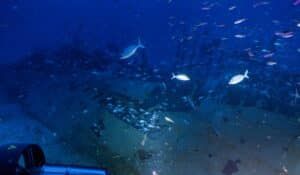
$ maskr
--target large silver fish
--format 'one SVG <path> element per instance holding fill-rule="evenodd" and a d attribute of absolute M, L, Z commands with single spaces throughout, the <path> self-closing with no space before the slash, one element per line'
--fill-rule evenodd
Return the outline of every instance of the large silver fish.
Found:
<path fill-rule="evenodd" d="M 127 59 L 134 55 L 139 48 L 145 48 L 145 46 L 141 43 L 140 39 L 139 39 L 137 44 L 131 45 L 125 48 L 122 53 L 120 59 Z"/>
<path fill-rule="evenodd" d="M 248 72 L 248 70 L 246 70 L 244 74 L 239 74 L 232 77 L 228 83 L 229 85 L 233 85 L 237 84 L 241 82 L 246 78 L 249 79 Z"/>

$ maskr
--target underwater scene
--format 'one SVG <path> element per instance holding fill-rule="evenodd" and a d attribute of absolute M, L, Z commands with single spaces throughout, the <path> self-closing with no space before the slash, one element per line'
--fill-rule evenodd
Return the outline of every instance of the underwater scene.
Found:
<path fill-rule="evenodd" d="M 105 168 L 112 175 L 300 175 L 300 0 L 108 0 L 1 0 L 0 5 L 0 144 L 31 143 L 41 145 L 49 163 Z M 13 144 L 7 150 L 16 149 Z"/>

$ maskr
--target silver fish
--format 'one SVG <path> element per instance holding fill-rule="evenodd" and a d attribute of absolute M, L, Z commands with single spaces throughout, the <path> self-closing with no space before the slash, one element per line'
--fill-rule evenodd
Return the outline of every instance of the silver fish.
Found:
<path fill-rule="evenodd" d="M 191 79 L 185 74 L 179 74 L 175 75 L 173 72 L 172 75 L 171 79 L 176 79 L 182 81 L 188 81 Z"/>
<path fill-rule="evenodd" d="M 141 43 L 140 39 L 139 39 L 137 44 L 131 45 L 125 48 L 122 53 L 120 59 L 127 59 L 134 55 L 139 48 L 145 48 L 145 46 Z"/>
<path fill-rule="evenodd" d="M 229 85 L 233 85 L 237 84 L 241 82 L 246 78 L 248 79 L 249 78 L 248 75 L 248 70 L 246 70 L 244 74 L 239 74 L 232 77 L 228 83 Z"/>

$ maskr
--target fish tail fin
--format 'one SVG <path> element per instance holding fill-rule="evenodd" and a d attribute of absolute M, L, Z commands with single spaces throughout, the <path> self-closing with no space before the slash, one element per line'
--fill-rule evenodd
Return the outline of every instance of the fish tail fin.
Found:
<path fill-rule="evenodd" d="M 249 79 L 248 73 L 249 73 L 247 69 L 244 74 L 244 77 Z"/>
<path fill-rule="evenodd" d="M 171 80 L 176 78 L 176 76 L 173 72 L 172 75 Z"/>
<path fill-rule="evenodd" d="M 140 37 L 138 39 L 138 47 L 141 48 L 145 48 L 145 47 L 142 43 Z"/>

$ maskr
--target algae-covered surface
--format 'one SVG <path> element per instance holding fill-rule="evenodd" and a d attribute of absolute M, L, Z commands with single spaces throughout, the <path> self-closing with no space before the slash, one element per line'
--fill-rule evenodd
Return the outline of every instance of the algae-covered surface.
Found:
<path fill-rule="evenodd" d="M 298 157 L 299 153 L 299 121 L 294 117 L 289 118 L 285 115 L 254 106 L 234 105 L 229 105 L 207 96 L 192 105 L 180 95 L 176 94 L 177 101 L 168 101 L 168 89 L 162 88 L 160 82 L 152 81 L 142 84 L 140 80 L 130 79 L 124 80 L 112 75 L 100 77 L 84 71 L 76 73 L 82 77 L 74 77 L 67 75 L 55 75 L 48 77 L 44 75 L 29 83 L 20 81 L 24 86 L 19 94 L 14 94 L 16 101 L 12 101 L 8 93 L 1 96 L 1 134 L 2 142 L 6 143 L 14 141 L 38 143 L 43 146 L 50 162 L 57 163 L 95 166 L 108 168 L 113 174 L 151 174 L 155 172 L 161 174 L 203 174 L 247 174 L 264 173 L 269 174 L 284 173 L 284 167 L 292 174 L 299 172 L 300 161 Z M 165 92 L 156 97 L 152 94 L 157 92 Z M 13 82 L 9 79 L 4 79 L 8 85 Z M 123 86 L 117 86 L 119 81 Z M 188 98 L 193 98 L 191 93 Z M 124 89 L 128 83 L 128 89 Z M 135 91 L 135 87 L 140 90 Z"/>

